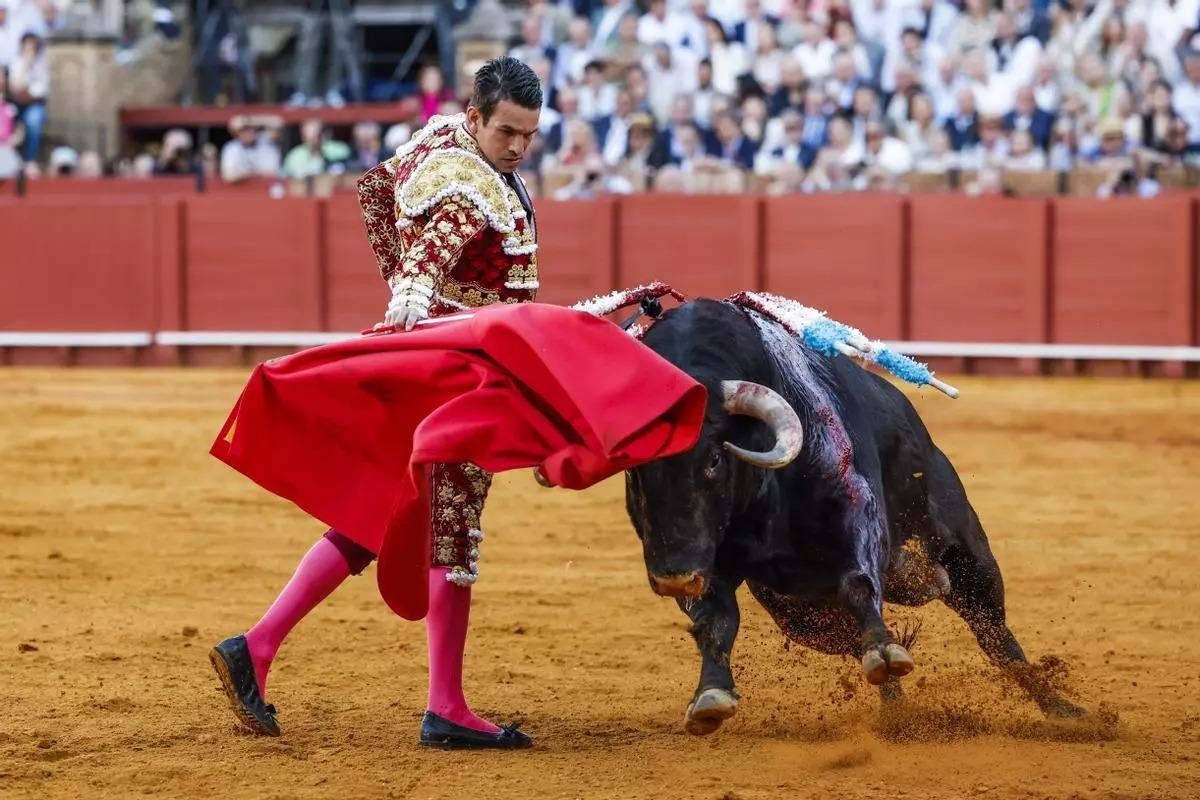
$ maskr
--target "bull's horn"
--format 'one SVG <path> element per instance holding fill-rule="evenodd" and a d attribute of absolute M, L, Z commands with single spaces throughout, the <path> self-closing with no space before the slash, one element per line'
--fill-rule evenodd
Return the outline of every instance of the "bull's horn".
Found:
<path fill-rule="evenodd" d="M 797 414 L 782 396 L 766 386 L 748 381 L 733 380 L 721 382 L 726 413 L 751 416 L 760 420 L 771 428 L 776 438 L 775 446 L 769 451 L 762 452 L 746 450 L 729 442 L 724 442 L 724 447 L 740 459 L 756 466 L 772 469 L 779 469 L 789 464 L 799 455 L 803 442 L 803 426 Z"/>

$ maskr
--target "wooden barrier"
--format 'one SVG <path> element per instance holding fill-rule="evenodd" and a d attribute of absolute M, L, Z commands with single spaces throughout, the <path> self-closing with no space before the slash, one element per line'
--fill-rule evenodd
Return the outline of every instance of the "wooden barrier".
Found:
<path fill-rule="evenodd" d="M 661 279 L 690 296 L 723 297 L 740 290 L 759 287 L 761 283 L 761 199 L 752 195 L 673 196 L 648 194 L 623 197 L 620 205 L 617 238 L 617 284 L 623 288 Z"/>
<path fill-rule="evenodd" d="M 648 195 L 590 201 L 537 201 L 542 302 L 565 303 L 657 278 L 693 296 L 723 296 L 741 289 L 766 289 L 820 308 L 876 338 L 935 342 L 1025 344 L 1054 343 L 1178 347 L 1200 343 L 1196 238 L 1200 226 L 1195 199 L 1184 194 L 1144 200 L 968 198 L 931 194 L 792 197 Z M 253 191 L 208 196 L 124 193 L 114 194 L 0 198 L 0 332 L 127 332 L 140 342 L 158 331 L 358 331 L 379 319 L 388 299 L 353 196 L 271 199 Z M 12 360 L 22 338 L 0 345 L 0 359 Z M 179 356 L 170 344 L 154 352 L 169 362 Z M 134 347 L 104 339 L 94 349 Z"/>
<path fill-rule="evenodd" d="M 928 195 L 910 199 L 911 263 L 908 338 L 924 341 L 1046 342 L 1048 205 L 1043 199 L 973 198 Z"/>
<path fill-rule="evenodd" d="M 765 208 L 764 262 L 765 268 L 763 288 L 769 292 L 802 300 L 805 304 L 827 311 L 834 319 L 847 320 L 877 338 L 904 339 L 905 201 L 900 195 L 835 195 L 831 196 L 789 196 L 768 198 Z"/>
<path fill-rule="evenodd" d="M 1102 201 L 1086 199 L 1060 199 L 1054 201 L 1051 338 L 1046 341 L 1073 343 L 1176 345 L 1192 343 L 1195 333 L 1195 210 L 1192 198 L 1177 196 L 1148 201 L 1132 198 L 1118 198 Z"/>
<path fill-rule="evenodd" d="M 318 330 L 324 329 L 323 286 L 321 255 L 324 205 L 320 201 L 304 199 L 271 200 L 231 194 L 218 197 L 191 197 L 184 200 L 184 324 L 189 330 Z"/>
<path fill-rule="evenodd" d="M 615 239 L 617 204 L 612 198 L 592 201 L 539 201 L 535 207 L 539 241 L 538 259 L 540 288 L 537 301 L 567 305 L 600 294 L 612 291 L 616 286 Z"/>
<path fill-rule="evenodd" d="M 0 209 L 0 331 L 152 331 L 158 320 L 156 310 L 157 224 L 152 199 L 118 197 L 99 203 L 92 199 L 1 200 Z"/>
<path fill-rule="evenodd" d="M 390 297 L 389 289 L 382 278 L 377 260 L 369 245 L 357 196 L 336 196 L 325 201 L 324 227 L 323 278 L 326 296 L 326 314 L 324 330 L 345 331 L 360 331 L 383 319 Z"/>
<path fill-rule="evenodd" d="M 149 178 L 121 178 L 87 179 L 66 178 L 30 180 L 24 184 L 27 198 L 60 197 L 82 198 L 87 197 L 105 198 L 116 197 L 134 197 L 174 195 L 193 195 L 197 192 L 195 176 L 160 176 Z"/>

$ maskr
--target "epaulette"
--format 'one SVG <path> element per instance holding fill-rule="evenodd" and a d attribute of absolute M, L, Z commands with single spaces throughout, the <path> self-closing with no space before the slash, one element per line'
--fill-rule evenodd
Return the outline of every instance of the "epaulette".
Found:
<path fill-rule="evenodd" d="M 435 206 L 452 196 L 461 196 L 474 205 L 496 231 L 507 234 L 515 231 L 515 220 L 525 216 L 524 210 L 513 206 L 508 188 L 499 175 L 482 157 L 459 141 L 456 135 L 465 118 L 464 114 L 448 116 L 436 116 L 407 143 L 400 148 L 390 163 L 394 172 L 407 160 L 416 157 L 420 161 L 396 187 L 397 211 L 404 216 L 397 220 L 397 228 L 409 227 L 414 219 L 429 213 Z M 454 137 L 444 142 L 436 140 L 440 133 Z"/>

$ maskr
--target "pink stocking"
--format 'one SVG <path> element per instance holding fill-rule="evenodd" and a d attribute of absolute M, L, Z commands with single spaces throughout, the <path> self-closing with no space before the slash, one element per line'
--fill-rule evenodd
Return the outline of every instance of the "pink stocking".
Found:
<path fill-rule="evenodd" d="M 471 712 L 464 695 L 462 683 L 464 654 L 468 628 L 471 599 L 471 588 L 458 587 L 445 579 L 449 568 L 435 567 L 429 571 L 429 607 L 426 621 L 428 638 L 429 674 L 428 710 L 462 726 L 490 733 L 497 733 L 500 728 Z"/>
<path fill-rule="evenodd" d="M 313 545 L 300 562 L 293 576 L 261 620 L 245 634 L 259 686 L 260 694 L 264 699 L 269 669 L 279 647 L 293 627 L 336 589 L 350 575 L 350 567 L 338 547 L 327 538 L 322 538 Z"/>

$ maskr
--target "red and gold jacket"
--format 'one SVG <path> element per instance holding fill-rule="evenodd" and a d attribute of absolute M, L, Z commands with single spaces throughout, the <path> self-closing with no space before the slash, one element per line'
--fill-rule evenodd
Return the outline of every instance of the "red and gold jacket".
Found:
<path fill-rule="evenodd" d="M 485 159 L 475 140 L 464 127 L 465 115 L 436 116 L 391 158 L 366 173 L 357 183 L 368 238 L 383 276 L 395 293 L 401 293 L 434 316 L 499 302 L 514 303 L 534 301 L 537 289 L 536 232 L 517 193 Z"/>

